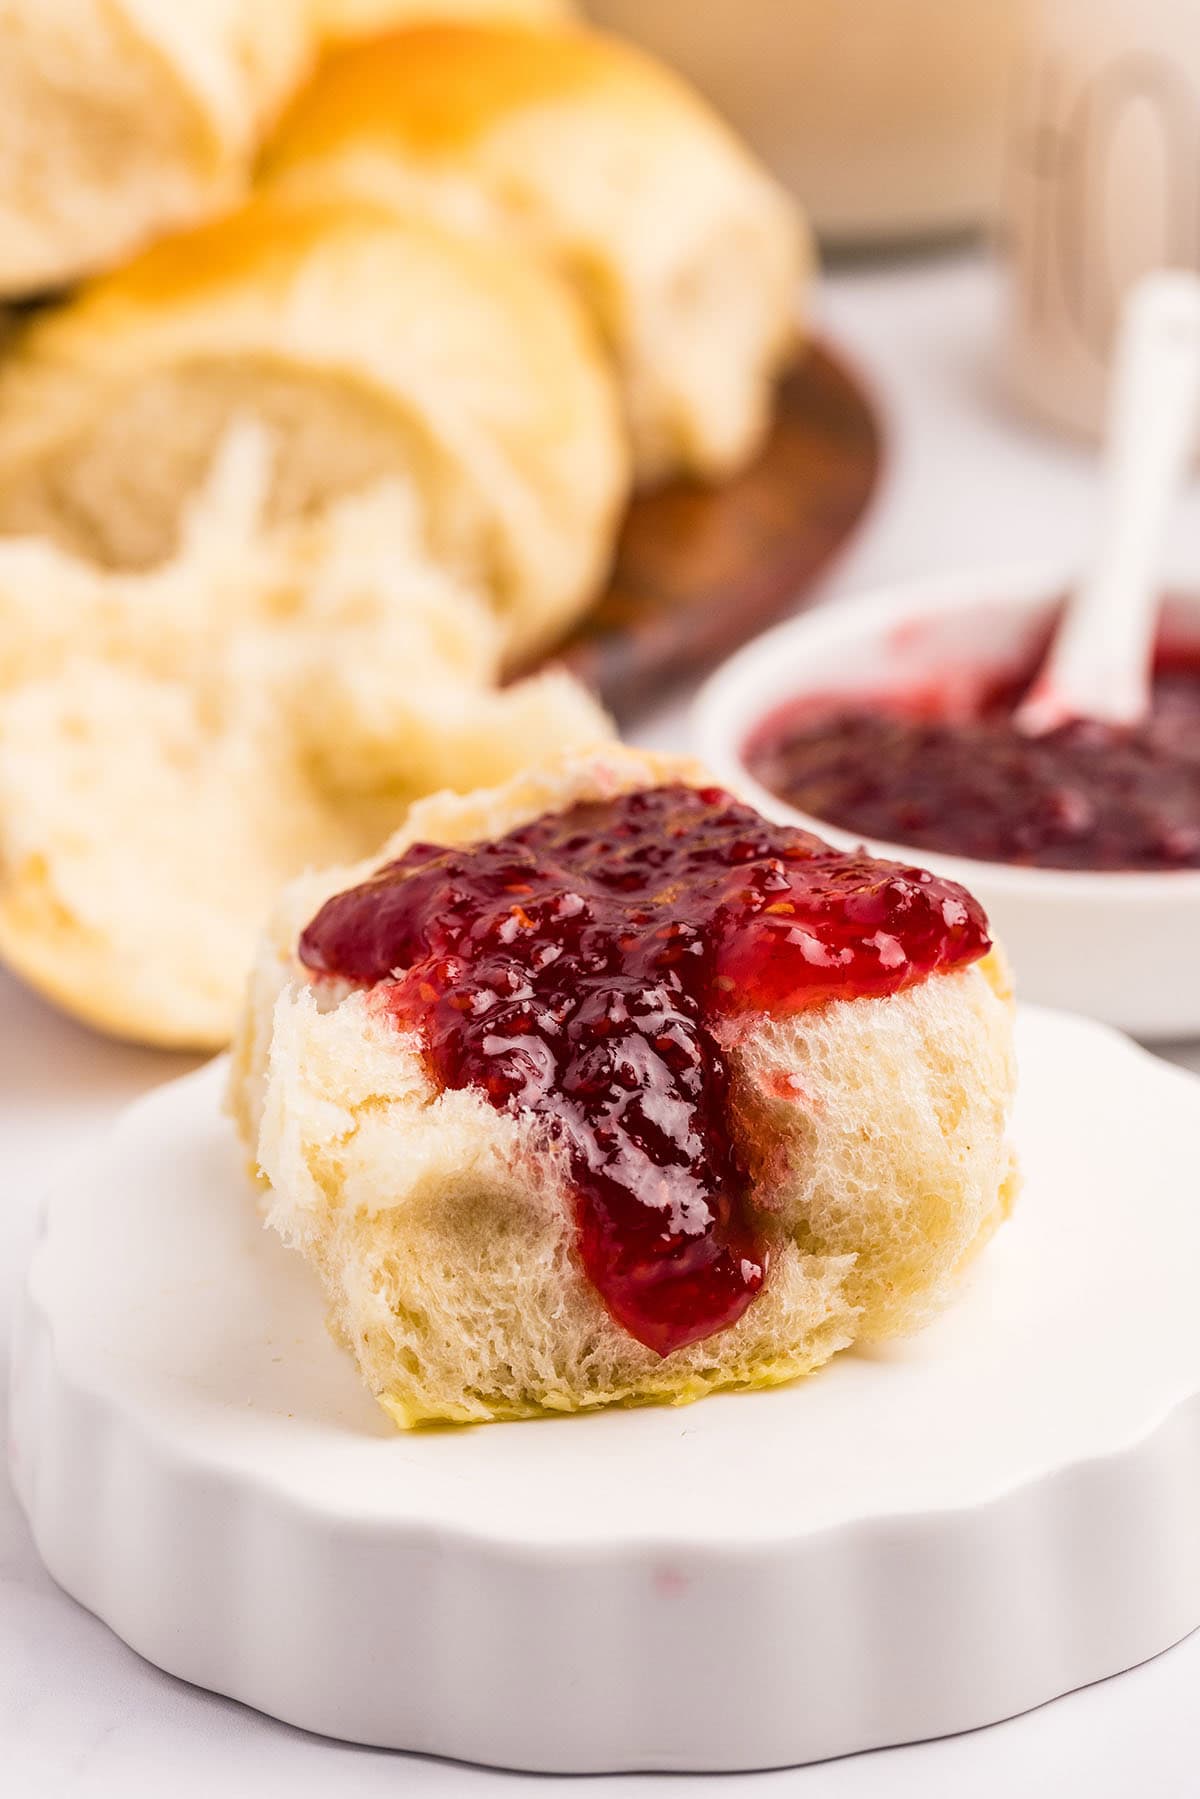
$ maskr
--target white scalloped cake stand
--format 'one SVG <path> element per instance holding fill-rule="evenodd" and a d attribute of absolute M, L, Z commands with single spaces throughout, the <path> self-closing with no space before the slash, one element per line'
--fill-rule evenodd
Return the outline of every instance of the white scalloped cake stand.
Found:
<path fill-rule="evenodd" d="M 127 1113 L 105 1150 L 53 1197 L 18 1326 L 13 1416 L 15 1481 L 51 1574 L 141 1653 L 167 1670 L 318 1733 L 535 1770 L 732 1769 L 786 1764 L 976 1727 L 1148 1658 L 1200 1624 L 1200 1084 L 1095 1025 L 1031 1011 L 1020 1020 L 1025 1197 L 959 1304 L 920 1337 L 885 1351 L 844 1356 L 806 1384 L 697 1405 L 405 1436 L 394 1432 L 323 1329 L 321 1301 L 307 1268 L 261 1228 L 230 1128 L 220 1115 L 220 1064 L 158 1092 Z"/>

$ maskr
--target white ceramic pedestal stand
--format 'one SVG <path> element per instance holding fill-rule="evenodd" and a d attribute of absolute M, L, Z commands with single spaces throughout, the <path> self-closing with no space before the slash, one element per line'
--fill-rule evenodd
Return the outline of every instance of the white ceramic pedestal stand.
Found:
<path fill-rule="evenodd" d="M 956 1308 L 918 1338 L 881 1352 L 845 1355 L 809 1382 L 771 1393 L 720 1397 L 696 1406 L 407 1436 L 394 1434 L 322 1327 L 320 1298 L 306 1268 L 262 1229 L 220 1101 L 220 1066 L 164 1089 L 129 1112 L 104 1151 L 54 1195 L 18 1325 L 13 1408 L 14 1475 L 43 1557 L 57 1580 L 145 1656 L 170 1671 L 320 1733 L 531 1769 L 734 1769 L 786 1764 L 983 1725 L 1149 1657 L 1200 1623 L 1200 1192 L 1200 1085 L 1095 1025 L 1031 1012 L 1021 1018 L 1023 1201 Z"/>

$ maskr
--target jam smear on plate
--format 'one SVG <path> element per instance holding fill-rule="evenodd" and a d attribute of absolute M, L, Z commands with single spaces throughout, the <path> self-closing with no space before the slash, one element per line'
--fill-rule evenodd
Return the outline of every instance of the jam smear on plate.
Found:
<path fill-rule="evenodd" d="M 747 765 L 762 784 L 800 810 L 864 837 L 988 861 L 1052 868 L 1103 871 L 1165 871 L 1200 868 L 1200 652 L 1164 651 L 1157 660 L 1151 712 L 1143 724 L 1129 730 L 1078 720 L 1037 738 L 1017 731 L 1012 716 L 1037 668 L 989 684 L 968 716 L 947 713 L 935 693 L 878 695 L 870 699 L 807 698 L 780 709 L 758 727 L 745 748 Z"/>
<path fill-rule="evenodd" d="M 546 814 L 498 839 L 456 848 L 417 843 L 362 884 L 329 900 L 303 933 L 298 953 L 309 970 L 372 988 L 395 1021 L 420 1033 L 431 1074 L 443 1089 L 477 1088 L 496 1109 L 535 1113 L 569 1160 L 582 1264 L 614 1320 L 661 1356 L 735 1323 L 764 1284 L 768 1256 L 750 1208 L 750 1175 L 732 1129 L 730 1049 L 750 1016 L 790 1013 L 831 1000 L 893 993 L 932 972 L 973 962 L 990 947 L 984 913 L 963 889 L 924 871 L 834 850 L 809 833 L 768 823 L 720 789 L 664 786 Z"/>

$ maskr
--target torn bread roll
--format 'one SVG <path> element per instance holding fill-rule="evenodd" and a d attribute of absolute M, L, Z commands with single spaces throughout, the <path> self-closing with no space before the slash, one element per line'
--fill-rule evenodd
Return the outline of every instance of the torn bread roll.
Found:
<path fill-rule="evenodd" d="M 397 1424 L 505 1419 L 626 1402 L 688 1401 L 716 1388 L 768 1386 L 812 1370 L 845 1345 L 911 1330 L 942 1306 L 1011 1203 L 1017 1179 L 1007 1129 L 1014 1081 L 1010 996 L 977 907 L 959 888 L 885 863 L 809 862 L 752 812 L 709 788 L 696 765 L 611 747 L 551 762 L 488 792 L 426 799 L 373 861 L 304 878 L 283 895 L 259 954 L 231 1068 L 231 1107 L 264 1178 L 267 1221 L 311 1262 L 325 1289 L 332 1326 Z M 747 889 L 767 895 L 749 928 L 779 931 L 780 954 L 746 962 L 715 1023 L 690 1007 L 697 977 Z M 786 971 L 832 981 L 853 940 L 865 989 L 858 997 L 776 992 L 768 1006 L 755 983 Z M 778 896 L 785 867 L 829 883 L 797 940 Z M 717 848 L 720 903 L 697 936 L 689 910 Z M 895 900 L 899 939 L 851 921 Z M 612 896 L 633 907 L 631 930 L 603 935 Z M 746 946 L 728 935 L 723 946 L 728 971 Z M 904 943 L 925 961 L 903 965 Z"/>
<path fill-rule="evenodd" d="M 626 44 L 583 29 L 547 31 L 500 23 L 419 28 L 344 49 L 330 57 L 290 108 L 264 160 L 264 179 L 309 191 L 363 193 L 478 236 L 493 236 L 544 253 L 569 275 L 599 324 L 618 371 L 642 481 L 686 471 L 715 478 L 729 473 L 750 456 L 767 428 L 774 379 L 795 348 L 801 288 L 808 264 L 807 236 L 791 201 L 708 106 L 677 77 Z"/>
<path fill-rule="evenodd" d="M 0 0 L 0 296 L 35 295 L 118 263 L 156 236 L 213 214 L 241 197 L 263 130 L 309 64 L 313 39 L 306 0 L 49 0 Z"/>
<path fill-rule="evenodd" d="M 411 489 L 433 557 L 492 599 L 513 661 L 552 643 L 576 617 L 603 579 L 628 482 L 628 456 L 613 383 L 589 322 L 560 280 L 527 259 L 366 202 L 305 201 L 266 196 L 224 220 L 157 245 L 136 262 L 30 321 L 0 367 L 0 533 L 47 536 L 80 557 L 111 567 L 147 568 L 168 558 L 177 546 L 181 517 L 232 417 L 250 413 L 272 430 L 276 446 L 267 522 L 313 516 L 332 501 L 388 478 Z"/>
<path fill-rule="evenodd" d="M 231 436 L 173 563 L 147 574 L 104 574 L 42 541 L 0 542 L 0 960 L 68 1012 L 113 1035 L 168 1047 L 218 1048 L 231 1036 L 260 925 L 279 887 L 308 867 L 367 853 L 422 793 L 447 786 L 466 789 L 567 744 L 590 744 L 609 730 L 604 716 L 574 682 L 556 672 L 497 689 L 501 636 L 484 603 L 429 560 L 408 490 L 386 487 L 340 502 L 317 521 L 263 532 L 255 495 L 269 483 L 262 436 L 247 426 Z"/>

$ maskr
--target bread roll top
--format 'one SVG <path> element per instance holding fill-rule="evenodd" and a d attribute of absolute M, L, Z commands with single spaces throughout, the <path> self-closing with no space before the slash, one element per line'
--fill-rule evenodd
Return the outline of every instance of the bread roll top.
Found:
<path fill-rule="evenodd" d="M 264 179 L 318 191 L 364 192 L 403 211 L 419 210 L 465 231 L 506 237 L 550 257 L 570 275 L 601 327 L 621 377 L 641 475 L 648 479 L 686 468 L 717 475 L 749 457 L 767 424 L 772 380 L 794 345 L 799 291 L 807 260 L 806 237 L 790 200 L 687 84 L 626 44 L 580 28 L 548 30 L 498 23 L 419 27 L 335 52 L 289 109 L 264 159 Z"/>

